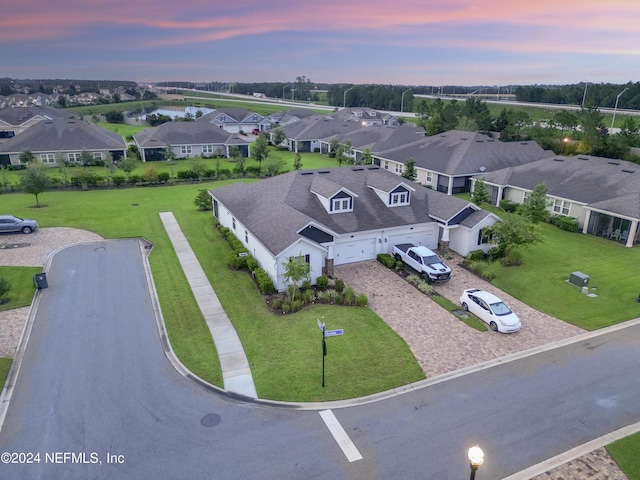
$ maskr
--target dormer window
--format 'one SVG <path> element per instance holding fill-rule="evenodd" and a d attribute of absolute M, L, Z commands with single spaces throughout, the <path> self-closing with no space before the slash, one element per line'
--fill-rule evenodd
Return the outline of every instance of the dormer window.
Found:
<path fill-rule="evenodd" d="M 395 193 L 391 194 L 391 203 L 389 203 L 393 206 L 400 205 L 408 205 L 409 203 L 409 196 L 408 192 L 402 192 L 400 193 Z"/>
<path fill-rule="evenodd" d="M 336 213 L 343 212 L 348 212 L 353 210 L 353 199 L 350 197 L 346 198 L 336 198 L 332 199 L 332 212 Z"/>

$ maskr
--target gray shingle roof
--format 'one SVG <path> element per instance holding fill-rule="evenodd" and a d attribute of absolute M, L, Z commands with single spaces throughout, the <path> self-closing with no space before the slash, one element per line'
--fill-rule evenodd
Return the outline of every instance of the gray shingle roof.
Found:
<path fill-rule="evenodd" d="M 637 198 L 640 193 L 640 165 L 625 161 L 585 155 L 571 156 L 553 156 L 532 163 L 485 174 L 485 182 L 496 185 L 511 186 L 531 191 L 539 184 L 544 183 L 547 187 L 549 195 L 571 200 L 611 212 L 640 219 L 640 203 Z"/>
<path fill-rule="evenodd" d="M 133 136 L 142 148 L 162 148 L 167 145 L 188 145 L 211 144 L 221 144 L 234 145 L 252 143 L 241 135 L 228 132 L 207 122 L 168 122 L 155 127 L 143 130 Z"/>
<path fill-rule="evenodd" d="M 372 167 L 351 168 L 344 167 L 301 172 L 294 171 L 252 184 L 238 183 L 212 190 L 212 194 L 274 254 L 278 254 L 301 237 L 297 232 L 313 221 L 338 234 L 342 234 L 424 223 L 433 221 L 429 214 L 448 219 L 470 204 L 457 198 L 422 187 L 385 170 Z M 329 214 L 311 191 L 312 185 L 320 179 L 321 185 L 339 185 L 357 195 L 352 212 Z M 369 185 L 373 183 L 386 183 L 387 178 L 394 186 L 403 181 L 416 190 L 411 193 L 411 205 L 388 208 Z"/>
<path fill-rule="evenodd" d="M 107 129 L 85 123 L 79 120 L 57 120 L 51 121 L 47 120 L 38 123 L 30 127 L 21 134 L 9 139 L 0 145 L 0 152 L 7 153 L 17 153 L 29 148 L 33 153 L 42 152 L 90 150 L 126 150 L 126 145 L 123 137 Z"/>
<path fill-rule="evenodd" d="M 411 143 L 393 147 L 383 150 L 376 146 L 376 156 L 381 158 L 403 163 L 412 157 L 416 160 L 416 166 L 425 169 L 454 176 L 479 173 L 483 167 L 487 171 L 493 171 L 507 167 L 527 163 L 541 159 L 549 154 L 535 142 L 531 141 L 523 142 L 501 142 L 485 135 L 478 133 L 453 130 L 436 135 L 419 139 Z"/>
<path fill-rule="evenodd" d="M 10 125 L 17 126 L 21 125 L 35 117 L 39 117 L 43 120 L 49 120 L 69 118 L 75 116 L 71 113 L 52 107 L 24 107 L 6 108 L 0 109 L 0 120 Z"/>

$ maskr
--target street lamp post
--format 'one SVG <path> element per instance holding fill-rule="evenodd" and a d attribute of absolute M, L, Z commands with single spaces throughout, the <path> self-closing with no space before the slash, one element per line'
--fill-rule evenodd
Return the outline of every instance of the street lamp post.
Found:
<path fill-rule="evenodd" d="M 469 449 L 468 454 L 468 459 L 469 457 L 471 471 L 470 480 L 475 480 L 475 473 L 478 469 L 483 463 L 484 459 L 484 453 L 481 448 L 477 444 Z"/>
<path fill-rule="evenodd" d="M 407 89 L 409 90 L 404 91 L 401 96 L 401 113 L 403 113 L 404 97 L 405 94 L 411 91 L 411 89 Z"/>
<path fill-rule="evenodd" d="M 611 127 L 613 130 L 615 120 L 618 103 L 620 96 L 625 93 L 628 89 L 629 88 L 625 88 L 624 90 L 617 95 L 615 104 L 614 109 Z"/>
<path fill-rule="evenodd" d="M 353 89 L 352 88 L 346 89 L 343 95 L 343 108 L 346 108 L 346 96 L 347 92 L 348 92 Z"/>

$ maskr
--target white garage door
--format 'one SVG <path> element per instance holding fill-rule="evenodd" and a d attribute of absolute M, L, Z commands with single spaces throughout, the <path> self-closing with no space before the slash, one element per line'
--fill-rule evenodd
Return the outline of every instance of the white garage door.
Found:
<path fill-rule="evenodd" d="M 366 239 L 362 240 L 355 240 L 334 246 L 334 264 L 339 265 L 361 261 L 375 259 L 375 239 Z"/>
<path fill-rule="evenodd" d="M 433 232 L 422 232 L 419 234 L 410 233 L 402 235 L 389 235 L 388 239 L 389 251 L 390 253 L 393 249 L 393 245 L 404 243 L 411 243 L 416 245 L 420 244 L 428 248 L 433 249 L 437 249 L 437 238 Z"/>

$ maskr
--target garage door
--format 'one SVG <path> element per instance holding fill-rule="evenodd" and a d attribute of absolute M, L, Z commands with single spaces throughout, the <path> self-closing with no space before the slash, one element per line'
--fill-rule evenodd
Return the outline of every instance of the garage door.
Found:
<path fill-rule="evenodd" d="M 350 263 L 367 260 L 375 259 L 375 239 L 367 239 L 363 240 L 359 240 L 337 245 L 334 248 L 334 264 L 337 265 Z"/>
<path fill-rule="evenodd" d="M 389 235 L 388 239 L 389 251 L 392 251 L 394 245 L 404 243 L 411 243 L 417 245 L 421 244 L 431 249 L 437 249 L 437 239 L 433 232 L 422 232 L 419 234 L 410 233 L 402 235 Z"/>

